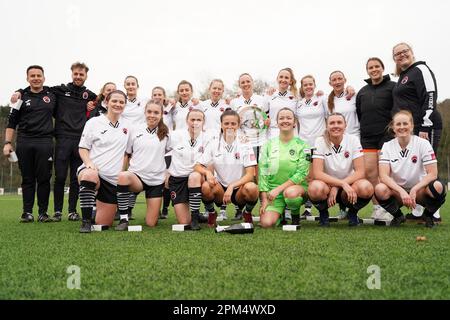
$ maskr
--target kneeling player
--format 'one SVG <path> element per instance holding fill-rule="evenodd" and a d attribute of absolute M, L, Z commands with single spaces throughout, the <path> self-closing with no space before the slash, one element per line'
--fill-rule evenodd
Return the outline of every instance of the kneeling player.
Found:
<path fill-rule="evenodd" d="M 375 187 L 375 196 L 383 208 L 394 216 L 390 226 L 398 226 L 406 220 L 399 208 L 403 205 L 410 208 L 415 208 L 417 203 L 424 207 L 425 227 L 434 227 L 433 214 L 445 203 L 446 190 L 444 184 L 437 179 L 438 175 L 437 162 L 433 149 L 428 140 L 413 135 L 413 118 L 410 112 L 403 110 L 394 115 L 391 126 L 396 138 L 384 144 L 381 153 L 379 163 L 380 184 Z"/>
<path fill-rule="evenodd" d="M 364 159 L 361 145 L 358 137 L 344 133 L 346 129 L 346 121 L 343 115 L 339 113 L 331 113 L 327 119 L 326 124 L 326 129 L 324 136 L 317 138 L 315 144 L 316 150 L 313 156 L 313 164 L 314 180 L 310 184 L 308 190 L 309 198 L 319 211 L 320 215 L 320 226 L 329 227 L 329 217 L 328 208 L 334 206 L 337 202 L 348 208 L 349 226 L 358 226 L 358 221 L 357 212 L 365 206 L 366 206 L 373 196 L 373 186 L 365 177 Z"/>
<path fill-rule="evenodd" d="M 294 136 L 294 131 L 297 123 L 297 119 L 293 111 L 288 108 L 281 108 L 278 113 L 276 119 L 280 132 L 279 136 L 267 141 L 263 146 L 260 157 L 259 164 L 259 187 L 261 194 L 260 223 L 262 227 L 267 228 L 275 225 L 280 218 L 284 211 L 286 206 L 291 210 L 292 218 L 292 224 L 300 225 L 300 208 L 304 201 L 307 189 L 307 179 L 310 163 L 305 152 L 309 148 L 305 142 Z"/>
<path fill-rule="evenodd" d="M 162 118 L 163 112 L 163 105 L 157 104 L 154 100 L 150 100 L 145 107 L 146 124 L 139 125 L 130 131 L 130 137 L 127 148 L 127 153 L 130 157 L 128 170 L 120 172 L 118 177 L 117 194 L 118 207 L 120 216 L 120 222 L 115 229 L 121 231 L 127 230 L 128 224 L 128 206 L 130 192 L 137 193 L 145 191 L 147 202 L 146 224 L 151 227 L 156 226 L 162 199 L 165 177 L 166 166 L 164 157 L 167 148 L 169 131 Z"/>
<path fill-rule="evenodd" d="M 237 133 L 240 126 L 240 120 L 239 115 L 234 111 L 230 109 L 224 111 L 220 117 L 221 125 L 221 133 L 218 139 L 216 139 L 210 144 L 194 169 L 204 176 L 206 181 L 202 185 L 202 195 L 205 208 L 208 213 L 208 225 L 212 227 L 216 224 L 217 213 L 214 208 L 214 202 L 220 207 L 231 202 L 240 207 L 245 207 L 244 214 L 244 218 L 245 222 L 252 223 L 252 211 L 258 200 L 258 187 L 253 181 L 255 176 L 256 158 L 251 145 L 240 141 L 237 137 Z"/>
<path fill-rule="evenodd" d="M 83 163 L 78 169 L 78 178 L 80 185 L 79 193 L 80 201 L 80 207 L 82 211 L 82 223 L 80 233 L 87 233 L 91 232 L 91 224 L 92 210 L 96 200 L 96 190 L 98 191 L 97 196 L 97 204 L 96 223 L 104 225 L 112 225 L 117 206 L 116 189 L 118 174 L 122 170 L 128 139 L 128 127 L 126 123 L 122 121 L 121 116 L 126 104 L 127 98 L 125 94 L 121 91 L 116 90 L 110 93 L 106 98 L 107 108 L 107 113 L 91 119 L 85 125 L 79 144 L 79 152 Z"/>

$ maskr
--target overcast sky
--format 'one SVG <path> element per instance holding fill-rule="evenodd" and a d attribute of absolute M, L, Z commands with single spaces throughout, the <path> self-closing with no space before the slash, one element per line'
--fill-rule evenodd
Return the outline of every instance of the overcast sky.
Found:
<path fill-rule="evenodd" d="M 436 75 L 440 101 L 450 97 L 450 63 L 446 62 L 450 52 L 450 2 L 442 0 L 383 0 L 371 1 L 343 0 L 339 1 L 323 0 L 224 0 L 220 1 L 202 0 L 191 1 L 171 0 L 152 1 L 134 0 L 79 0 L 75 1 L 37 0 L 2 0 L 0 4 L 0 26 L 1 51 L 0 104 L 5 105 L 14 89 L 27 86 L 25 70 L 30 64 L 39 64 L 45 68 L 47 86 L 70 82 L 70 65 L 76 61 L 85 62 L 91 69 L 85 86 L 97 93 L 105 81 L 114 81 L 121 89 L 125 75 L 136 75 L 140 82 L 140 96 L 150 97 L 151 87 L 160 85 L 172 93 L 180 80 L 186 79 L 194 83 L 194 91 L 203 89 L 211 78 L 221 78 L 230 89 L 240 73 L 249 72 L 255 77 L 274 83 L 278 70 L 285 67 L 292 67 L 298 80 L 305 74 L 314 74 L 320 89 L 329 92 L 328 76 L 331 71 L 339 69 L 345 73 L 349 83 L 358 89 L 364 85 L 366 59 L 378 55 L 385 63 L 387 73 L 394 69 L 391 53 L 394 44 L 404 41 L 412 44 L 417 60 L 425 60 Z"/>

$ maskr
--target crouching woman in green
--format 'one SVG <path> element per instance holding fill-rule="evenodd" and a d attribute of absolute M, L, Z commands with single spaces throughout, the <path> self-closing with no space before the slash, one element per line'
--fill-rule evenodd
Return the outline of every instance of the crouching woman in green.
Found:
<path fill-rule="evenodd" d="M 286 206 L 291 210 L 292 218 L 292 224 L 300 225 L 300 207 L 304 203 L 307 189 L 307 179 L 310 163 L 307 158 L 307 154 L 309 147 L 305 142 L 294 136 L 294 131 L 298 122 L 294 112 L 288 108 L 281 108 L 277 115 L 277 124 L 280 131 L 280 135 L 270 140 L 263 146 L 259 161 L 259 189 L 261 193 L 260 224 L 263 228 L 268 228 L 274 226 L 280 218 Z"/>

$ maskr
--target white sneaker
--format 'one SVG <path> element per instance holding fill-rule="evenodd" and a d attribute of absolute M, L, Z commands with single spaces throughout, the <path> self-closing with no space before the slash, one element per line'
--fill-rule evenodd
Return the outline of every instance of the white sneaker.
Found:
<path fill-rule="evenodd" d="M 412 210 L 412 214 L 417 217 L 421 217 L 423 215 L 424 207 L 418 204 L 417 204 L 415 209 Z"/>
<path fill-rule="evenodd" d="M 285 219 L 288 220 L 292 220 L 292 218 L 291 211 L 289 209 L 285 209 Z"/>
<path fill-rule="evenodd" d="M 338 219 L 345 219 L 347 216 L 347 211 L 345 210 L 340 210 L 338 214 Z"/>
<path fill-rule="evenodd" d="M 438 209 L 433 215 L 433 217 L 437 219 L 441 218 L 440 213 L 440 209 Z"/>
<path fill-rule="evenodd" d="M 216 221 L 220 221 L 227 220 L 226 210 L 220 210 L 220 212 L 216 220 Z"/>
<path fill-rule="evenodd" d="M 393 219 L 393 216 L 383 208 L 382 207 L 378 205 L 374 205 L 374 209 L 372 213 L 371 218 L 375 220 L 390 221 Z"/>

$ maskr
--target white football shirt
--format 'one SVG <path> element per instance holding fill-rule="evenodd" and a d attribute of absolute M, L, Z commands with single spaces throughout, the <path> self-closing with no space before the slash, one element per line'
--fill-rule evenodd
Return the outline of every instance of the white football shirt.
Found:
<path fill-rule="evenodd" d="M 384 143 L 380 155 L 379 163 L 390 165 L 391 176 L 396 183 L 403 188 L 409 190 L 422 180 L 422 178 L 426 175 L 425 166 L 430 164 L 437 163 L 436 157 L 433 149 L 428 140 L 413 135 L 407 147 L 403 150 L 396 138 Z"/>
<path fill-rule="evenodd" d="M 168 148 L 172 150 L 172 160 L 168 171 L 171 176 L 176 177 L 187 177 L 191 172 L 192 174 L 195 165 L 203 154 L 207 146 L 214 138 L 203 131 L 195 140 L 191 140 L 190 134 L 187 129 L 183 130 L 176 130 L 171 133 L 169 139 Z"/>
<path fill-rule="evenodd" d="M 313 154 L 313 159 L 315 158 L 324 160 L 324 172 L 329 175 L 339 179 L 344 179 L 353 173 L 354 170 L 353 165 L 353 160 L 363 156 L 363 150 L 359 140 L 355 135 L 344 134 L 343 139 L 338 146 L 333 145 L 331 146 L 327 144 L 322 136 L 317 138 L 315 142 L 315 147 L 316 149 Z"/>
<path fill-rule="evenodd" d="M 136 124 L 140 124 L 146 122 L 145 115 L 145 106 L 148 100 L 149 99 L 142 99 L 138 97 L 135 98 L 131 100 L 127 99 L 127 102 L 124 110 L 121 117 L 127 121 L 129 123 L 134 125 Z"/>
<path fill-rule="evenodd" d="M 132 172 L 139 176 L 146 185 L 151 186 L 155 186 L 164 183 L 165 179 L 166 164 L 164 158 L 168 142 L 168 137 L 167 137 L 160 141 L 157 134 L 158 131 L 156 127 L 152 130 L 148 128 L 146 123 L 131 129 L 126 152 L 131 155 L 128 171 Z"/>
<path fill-rule="evenodd" d="M 345 93 L 346 92 L 342 92 L 339 96 L 334 96 L 334 103 L 335 107 L 333 112 L 337 112 L 343 114 L 346 120 L 347 126 L 346 133 L 354 135 L 360 138 L 360 124 L 357 116 L 356 109 L 356 94 L 349 100 L 347 100 Z M 328 96 L 325 101 L 326 105 L 326 109 L 328 110 Z"/>
<path fill-rule="evenodd" d="M 201 102 L 201 107 L 205 114 L 205 119 L 204 130 L 211 135 L 215 136 L 219 136 L 220 134 L 221 123 L 220 118 L 222 114 L 227 108 L 231 108 L 231 106 L 227 104 L 224 99 L 219 100 L 219 101 L 214 103 L 211 99 Z"/>
<path fill-rule="evenodd" d="M 187 129 L 187 125 L 186 120 L 188 114 L 190 110 L 194 109 L 198 109 L 203 111 L 202 106 L 199 104 L 195 106 L 193 105 L 192 100 L 188 102 L 183 104 L 179 102 L 177 102 L 173 110 L 172 111 L 172 121 L 174 125 L 174 130 L 182 130 L 184 133 L 184 129 Z"/>
<path fill-rule="evenodd" d="M 299 121 L 300 129 L 299 133 L 299 137 L 306 142 L 311 146 L 313 146 L 317 138 L 323 134 L 326 128 L 326 118 L 328 113 L 326 106 L 326 97 L 324 96 L 318 97 L 315 95 L 310 99 L 303 98 L 298 101 L 297 110 L 296 114 Z"/>
<path fill-rule="evenodd" d="M 212 164 L 214 168 L 215 176 L 220 184 L 226 187 L 233 182 L 238 181 L 245 173 L 245 168 L 257 165 L 256 158 L 254 154 L 252 146 L 248 143 L 242 143 L 239 139 L 235 139 L 233 143 L 230 145 L 226 143 L 222 134 L 221 137 L 215 140 L 209 144 L 199 161 L 199 163 L 206 167 Z"/>
<path fill-rule="evenodd" d="M 298 99 L 289 91 L 281 92 L 277 90 L 273 95 L 269 96 L 265 96 L 264 110 L 269 116 L 271 120 L 270 127 L 268 131 L 268 139 L 275 138 L 279 136 L 279 129 L 277 125 L 277 120 L 276 118 L 278 113 L 281 109 L 286 107 L 292 110 L 295 114 L 297 107 Z"/>
<path fill-rule="evenodd" d="M 116 186 L 117 184 L 117 178 L 122 169 L 124 157 L 129 136 L 129 124 L 121 117 L 116 124 L 112 124 L 106 115 L 101 115 L 87 121 L 85 126 L 79 143 L 79 147 L 89 150 L 89 158 L 99 169 L 98 173 L 101 178 Z M 86 166 L 83 163 L 79 168 L 80 169 Z"/>

